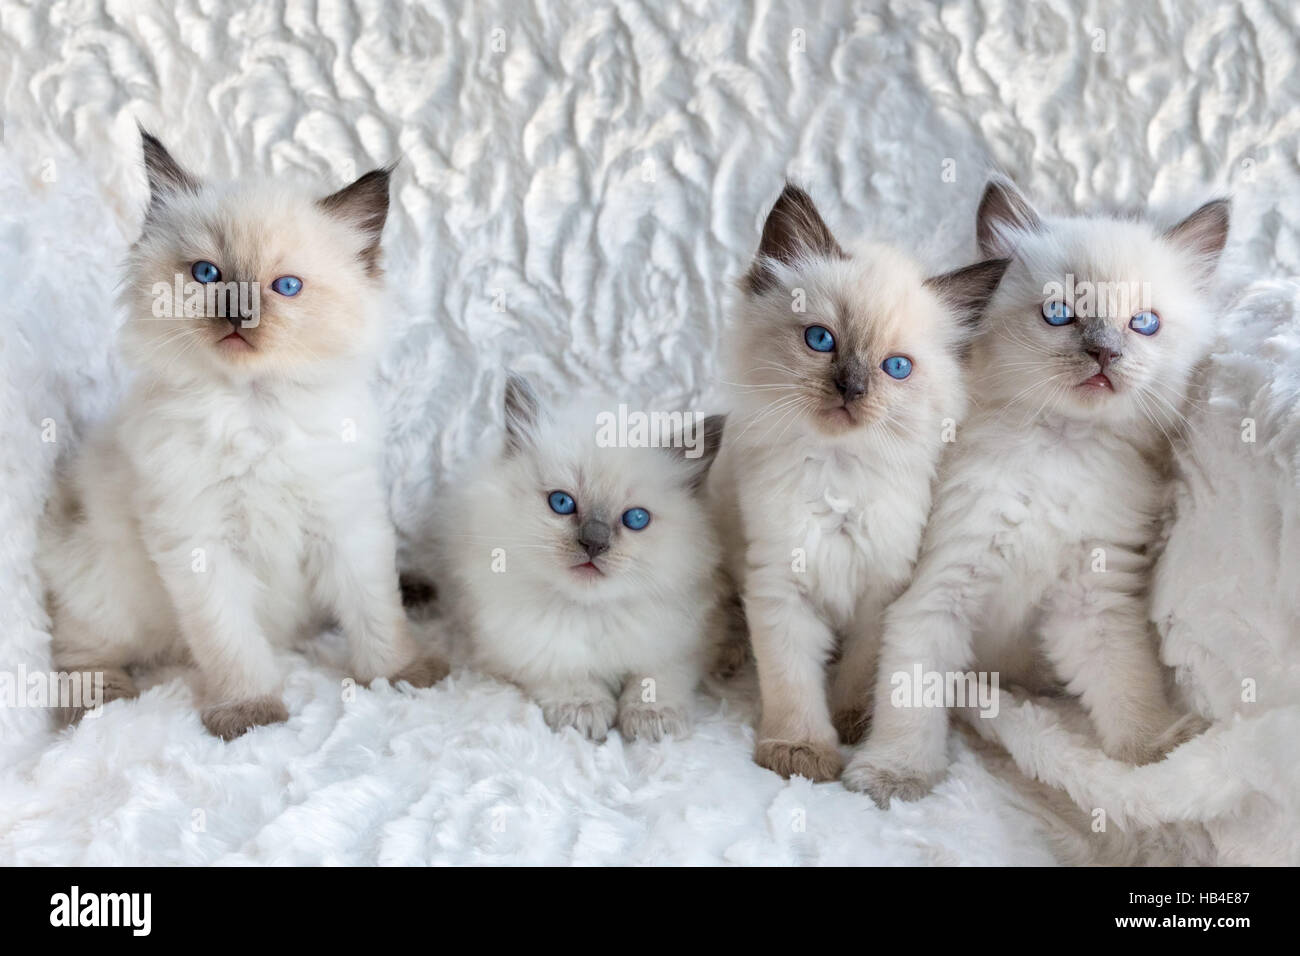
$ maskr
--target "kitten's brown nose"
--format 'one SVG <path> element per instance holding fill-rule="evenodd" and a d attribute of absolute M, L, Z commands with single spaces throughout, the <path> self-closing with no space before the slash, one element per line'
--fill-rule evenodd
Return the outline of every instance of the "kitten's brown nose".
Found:
<path fill-rule="evenodd" d="M 586 519 L 579 528 L 578 544 L 585 550 L 589 558 L 594 558 L 607 551 L 610 546 L 611 530 L 608 524 L 594 519 Z"/>
<path fill-rule="evenodd" d="M 1103 347 L 1104 348 L 1086 349 L 1086 354 L 1095 359 L 1098 363 L 1101 371 L 1104 372 L 1111 363 L 1120 357 L 1122 353 Z"/>

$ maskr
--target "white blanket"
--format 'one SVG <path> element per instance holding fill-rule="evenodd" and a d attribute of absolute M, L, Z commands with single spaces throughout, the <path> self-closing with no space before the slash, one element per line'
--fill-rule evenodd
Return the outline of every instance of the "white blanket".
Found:
<path fill-rule="evenodd" d="M 806 183 L 839 233 L 875 231 L 948 266 L 972 257 L 973 210 L 988 169 L 1004 168 L 1049 209 L 1134 208 L 1176 215 L 1225 188 L 1236 200 L 1226 275 L 1233 294 L 1257 280 L 1237 307 L 1192 426 L 1188 473 L 1156 587 L 1155 617 L 1188 699 L 1221 722 L 1165 763 L 1134 771 L 1101 758 L 1073 707 L 1025 701 L 953 738 L 954 769 L 930 798 L 883 813 L 838 785 L 783 781 L 751 763 L 753 690 L 746 682 L 698 694 L 695 736 L 662 744 L 590 743 L 550 731 L 518 691 L 463 669 L 430 690 L 402 694 L 384 684 L 342 700 L 334 635 L 284 660 L 290 721 L 225 745 L 202 731 L 184 672 L 150 674 L 145 694 L 71 730 L 55 731 L 45 710 L 0 708 L 0 863 L 637 863 L 822 863 L 1299 862 L 1297 634 L 1300 336 L 1291 277 L 1300 274 L 1300 55 L 1287 4 L 957 1 L 942 5 L 703 2 L 335 4 L 36 4 L 0 0 L 0 286 L 6 297 L 0 329 L 0 671 L 48 668 L 48 625 L 32 563 L 35 528 L 57 455 L 70 453 L 121 392 L 124 376 L 111 350 L 120 264 L 144 210 L 137 118 L 202 175 L 305 171 L 332 189 L 367 168 L 401 157 L 385 246 L 399 306 L 380 383 L 388 415 L 387 473 L 407 559 L 419 561 L 421 521 L 443 475 L 495 427 L 503 366 L 525 370 L 555 391 L 577 384 L 709 409 L 729 282 L 745 268 L 762 213 L 787 175 Z M 1239 440 L 1244 417 L 1258 423 L 1253 445 Z M 1256 680 L 1255 703 L 1241 701 L 1244 678 Z"/>

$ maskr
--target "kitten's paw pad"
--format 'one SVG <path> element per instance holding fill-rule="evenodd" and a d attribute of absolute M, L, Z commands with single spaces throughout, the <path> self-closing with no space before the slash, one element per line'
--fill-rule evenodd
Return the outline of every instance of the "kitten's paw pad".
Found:
<path fill-rule="evenodd" d="M 757 745 L 754 758 L 759 765 L 771 770 L 786 778 L 801 776 L 816 782 L 830 781 L 838 777 L 844 764 L 837 748 L 827 744 L 810 741 L 795 742 L 764 740 Z"/>
<path fill-rule="evenodd" d="M 115 700 L 132 699 L 138 696 L 139 692 L 133 680 L 125 670 L 118 668 L 106 668 L 100 671 L 80 671 L 81 704 L 59 708 L 62 717 L 66 724 L 76 724 L 87 714 Z"/>
<path fill-rule="evenodd" d="M 844 771 L 841 779 L 846 789 L 867 794 L 880 809 L 888 810 L 893 799 L 908 802 L 918 800 L 927 795 L 932 789 L 937 777 L 920 770 L 898 766 L 890 766 L 862 757 L 855 757 Z"/>
<path fill-rule="evenodd" d="M 447 676 L 450 670 L 449 664 L 442 657 L 435 655 L 429 655 L 417 659 L 405 667 L 390 679 L 390 683 L 395 684 L 402 681 L 409 683 L 413 688 L 426 688 L 435 684 Z"/>
<path fill-rule="evenodd" d="M 613 700 L 597 700 L 572 699 L 545 701 L 541 703 L 544 718 L 551 729 L 559 731 L 570 726 L 591 740 L 602 741 L 614 724 L 617 714 L 617 707 Z"/>
<path fill-rule="evenodd" d="M 629 740 L 638 738 L 659 741 L 666 736 L 681 738 L 689 735 L 691 727 L 690 718 L 682 708 L 671 706 L 661 706 L 645 704 L 634 704 L 623 708 L 619 715 L 619 729 L 623 736 Z"/>
<path fill-rule="evenodd" d="M 872 713 L 870 707 L 850 707 L 839 710 L 833 715 L 832 722 L 842 743 L 849 745 L 857 744 L 864 738 L 871 725 Z"/>
<path fill-rule="evenodd" d="M 228 741 L 233 740 L 255 727 L 286 721 L 289 713 L 281 699 L 268 696 L 207 708 L 201 713 L 203 725 L 214 735 Z"/>

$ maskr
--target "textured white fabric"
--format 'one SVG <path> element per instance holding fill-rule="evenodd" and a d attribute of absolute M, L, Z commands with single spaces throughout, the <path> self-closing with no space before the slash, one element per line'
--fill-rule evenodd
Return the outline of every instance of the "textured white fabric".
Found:
<path fill-rule="evenodd" d="M 441 478 L 497 420 L 503 365 L 523 369 L 557 392 L 575 384 L 708 409 L 728 286 L 754 247 L 759 218 L 787 175 L 807 184 L 838 233 L 878 231 L 946 265 L 973 257 L 972 215 L 986 171 L 1001 166 L 1047 209 L 1144 208 L 1179 214 L 1221 189 L 1236 200 L 1227 271 L 1230 285 L 1300 275 L 1300 80 L 1293 3 L 1049 2 L 786 4 L 725 2 L 276 4 L 0 3 L 0 289 L 0 438 L 0 668 L 46 667 L 48 639 L 31 552 L 52 466 L 120 394 L 123 373 L 109 351 L 120 262 L 144 210 L 137 118 L 202 175 L 304 170 L 332 189 L 366 168 L 401 157 L 386 244 L 398 309 L 382 377 L 393 515 L 418 561 L 420 524 Z M 1274 839 L 1265 815 L 1287 806 L 1295 826 L 1295 631 L 1297 434 L 1292 409 L 1300 360 L 1288 286 L 1262 284 L 1241 307 L 1279 323 L 1270 341 L 1252 327 L 1226 343 L 1192 448 L 1208 471 L 1187 483 L 1157 590 L 1157 615 L 1185 687 L 1213 713 L 1242 715 L 1166 764 L 1134 771 L 1099 764 L 1070 732 L 1077 715 L 1030 703 L 979 729 L 1009 742 L 1022 766 L 1072 795 L 1027 782 L 987 743 L 958 735 L 953 772 L 929 799 L 884 813 L 838 786 L 781 781 L 750 762 L 752 693 L 699 694 L 695 736 L 663 745 L 590 744 L 550 732 L 519 692 L 462 669 L 440 687 L 406 696 L 381 685 L 344 704 L 326 644 L 287 661 L 290 720 L 226 746 L 202 731 L 182 674 L 156 674 L 151 690 L 71 732 L 52 733 L 42 710 L 0 710 L 0 862 L 932 862 L 1296 860 L 1296 839 Z M 1259 670 L 1260 712 L 1236 704 L 1238 677 Z M 1091 833 L 1089 810 L 1108 806 L 1130 829 Z M 1248 407 L 1261 424 L 1253 449 L 1230 446 Z"/>

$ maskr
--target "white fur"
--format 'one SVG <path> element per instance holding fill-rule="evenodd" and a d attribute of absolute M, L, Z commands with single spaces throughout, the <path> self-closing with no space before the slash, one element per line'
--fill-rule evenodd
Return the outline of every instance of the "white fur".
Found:
<path fill-rule="evenodd" d="M 1050 220 L 1040 229 L 1008 232 L 1003 238 L 1015 258 L 990 306 L 987 329 L 975 348 L 974 410 L 944 466 L 915 579 L 887 613 L 872 733 L 844 773 L 845 783 L 887 805 L 891 796 L 914 798 L 927 790 L 946 768 L 946 709 L 890 705 L 891 676 L 911 672 L 916 663 L 933 672 L 999 671 L 1002 682 L 1043 688 L 1060 679 L 1090 712 L 1107 754 L 1134 764 L 1155 760 L 1195 728 L 1170 707 L 1148 622 L 1147 593 L 1151 554 L 1166 501 L 1171 436 L 1183 418 L 1188 378 L 1209 347 L 1214 326 L 1205 283 L 1214 266 L 1141 223 L 1100 218 Z M 1127 329 L 1128 314 L 1101 317 L 1122 330 L 1123 354 L 1110 368 L 1114 392 L 1082 391 L 1076 386 L 1099 368 L 1079 344 L 1083 322 L 1055 329 L 1041 317 L 1046 282 L 1061 281 L 1069 271 L 1082 281 L 1147 282 L 1162 328 L 1150 338 Z"/>
<path fill-rule="evenodd" d="M 691 461 L 663 448 L 597 447 L 597 413 L 616 404 L 579 403 L 519 424 L 521 446 L 489 460 L 455 483 L 439 540 L 445 550 L 442 560 L 457 621 L 471 634 L 474 664 L 490 673 L 515 682 L 536 698 L 552 728 L 571 726 L 598 740 L 617 723 L 625 737 L 682 735 L 690 728 L 693 694 L 702 674 L 706 622 L 714 608 L 718 551 L 705 507 L 690 483 L 711 461 L 711 454 Z M 597 515 L 612 528 L 611 550 L 595 558 L 602 575 L 574 571 L 589 558 L 576 541 L 581 520 Z M 619 522 L 624 510 L 642 506 L 653 516 L 647 528 L 632 532 Z M 556 515 L 547 498 L 555 490 L 567 491 L 578 503 L 576 515 Z"/>
<path fill-rule="evenodd" d="M 415 656 L 397 594 L 394 539 L 378 467 L 380 430 L 368 383 L 382 325 L 382 286 L 368 277 L 356 257 L 365 240 L 349 224 L 324 213 L 310 195 L 280 183 L 251 182 L 173 194 L 150 219 L 132 253 L 123 299 L 130 314 L 119 342 L 138 375 L 118 410 L 67 469 L 46 516 L 38 559 L 50 596 L 55 667 L 62 670 L 115 670 L 181 656 L 198 664 L 206 709 L 279 696 L 273 648 L 314 632 L 324 620 L 337 619 L 350 639 L 352 676 L 363 681 L 395 673 Z M 223 320 L 154 318 L 151 287 L 201 257 L 263 284 L 261 324 L 248 332 L 256 347 L 232 353 L 217 343 L 231 328 Z M 300 276 L 305 287 L 294 299 L 277 300 L 268 284 L 283 273 Z"/>
<path fill-rule="evenodd" d="M 780 754 L 766 755 L 765 747 L 820 754 L 811 766 L 794 768 L 809 775 L 834 774 L 838 740 L 831 713 L 862 706 L 861 699 L 869 693 L 881 613 L 908 581 L 930 505 L 930 491 L 946 422 L 960 419 L 967 401 L 956 351 L 961 335 L 945 304 L 924 283 L 919 266 L 902 253 L 885 245 L 865 244 L 846 259 L 813 256 L 792 265 L 765 263 L 776 275 L 775 289 L 743 297 L 726 349 L 735 404 L 711 487 L 725 532 L 731 575 L 742 594 L 760 679 L 763 712 L 758 734 L 759 760 L 785 773 L 791 769 Z M 853 425 L 825 425 L 824 379 L 830 356 L 813 352 L 803 341 L 804 327 L 823 324 L 841 338 L 857 338 L 870 362 L 868 393 Z M 903 382 L 890 379 L 878 366 L 885 357 L 900 352 L 914 360 L 913 374 Z M 826 661 L 843 641 L 843 656 L 829 700 L 825 680 Z M 806 312 L 792 311 L 789 289 L 806 293 Z"/>

